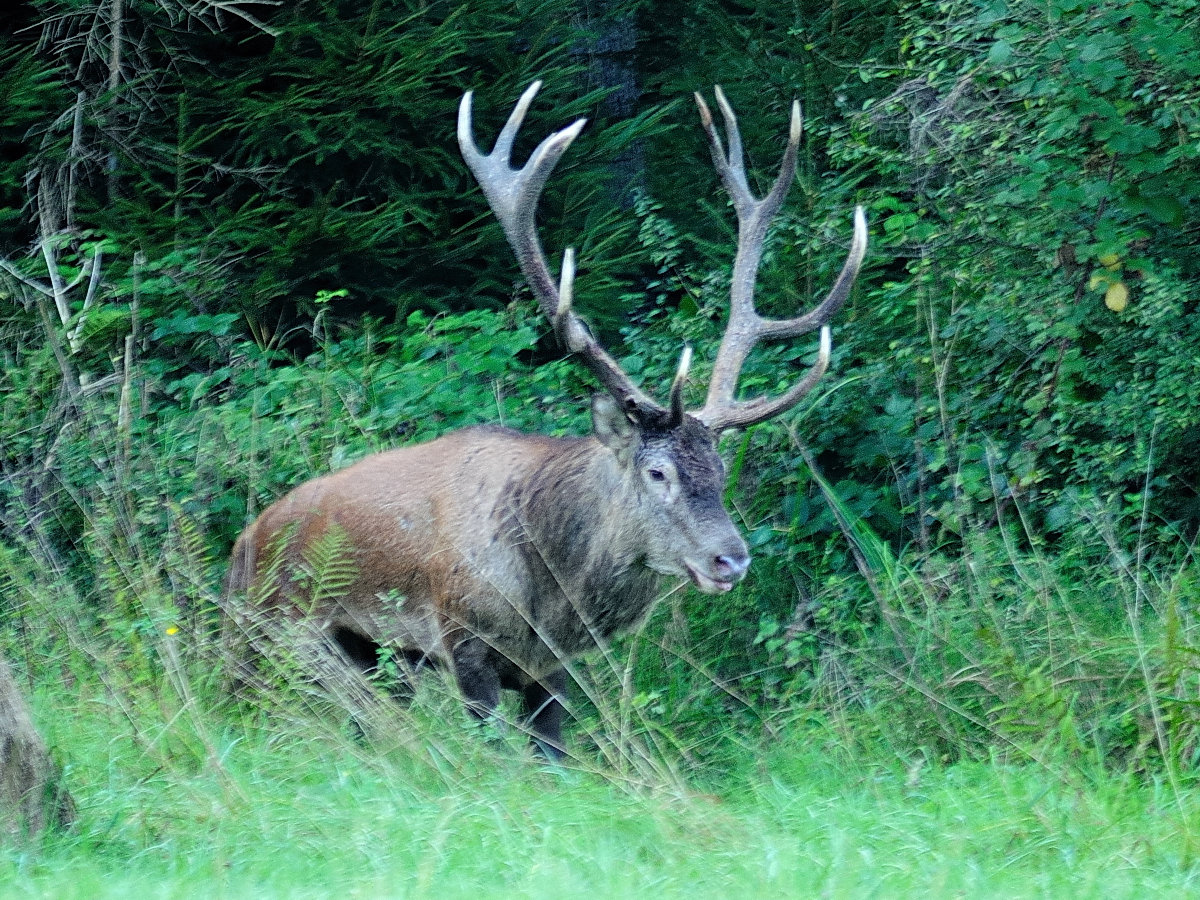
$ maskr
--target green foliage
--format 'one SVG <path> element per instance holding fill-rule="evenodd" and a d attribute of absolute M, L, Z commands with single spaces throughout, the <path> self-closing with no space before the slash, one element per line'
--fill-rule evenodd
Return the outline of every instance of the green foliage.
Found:
<path fill-rule="evenodd" d="M 907 261 L 865 303 L 880 327 L 857 327 L 851 339 L 867 363 L 867 379 L 885 392 L 855 423 L 883 450 L 910 512 L 919 509 L 945 531 L 960 535 L 999 497 L 1020 496 L 1055 529 L 1063 524 L 1057 501 L 1083 492 L 1118 508 L 1146 482 L 1153 484 L 1152 511 L 1175 520 L 1194 515 L 1194 455 L 1184 451 L 1195 430 L 1196 270 L 1188 236 L 1200 181 L 1197 159 L 1200 95 L 1195 89 L 1200 68 L 1191 4 L 1049 4 L 906 4 L 900 11 L 905 37 L 900 65 L 888 71 L 862 69 L 863 78 L 890 80 L 892 92 L 871 104 L 833 144 L 839 163 L 869 169 L 880 182 L 876 193 L 877 253 Z M 1108 309 L 1100 295 L 1118 281 L 1132 293 L 1127 308 Z M 874 465 L 857 452 L 839 454 L 850 466 Z"/>
<path fill-rule="evenodd" d="M 837 275 L 854 202 L 870 208 L 872 257 L 836 327 L 832 373 L 795 413 L 725 439 L 730 505 L 756 558 L 748 580 L 720 603 L 679 590 L 644 629 L 574 666 L 569 737 L 580 772 L 529 768 L 517 729 L 473 733 L 447 685 L 427 678 L 408 709 L 372 706 L 369 683 L 332 692 L 303 651 L 281 659 L 253 706 L 225 702 L 214 602 L 235 534 L 288 487 L 382 449 L 483 422 L 557 434 L 586 432 L 588 380 L 555 350 L 454 148 L 453 109 L 463 89 L 476 88 L 477 139 L 488 142 L 528 80 L 547 78 L 516 154 L 577 115 L 594 115 L 613 86 L 587 56 L 603 28 L 570 3 L 305 3 L 271 9 L 264 30 L 212 18 L 171 20 L 162 4 L 128 3 L 131 55 L 118 90 L 107 92 L 104 31 L 83 28 L 97 4 L 43 2 L 43 14 L 67 13 L 37 51 L 13 37 L 0 66 L 0 227 L 5 229 L 0 316 L 0 637 L 36 692 L 85 818 L 35 866 L 11 860 L 12 882 L 53 893 L 94 858 L 80 893 L 128 868 L 128 885 L 216 870 L 231 893 L 252 886 L 479 893 L 507 872 L 507 889 L 620 894 L 630 858 L 657 884 L 718 896 L 727 882 L 791 896 L 820 882 L 833 894 L 943 894 L 1111 896 L 1172 888 L 1193 875 L 1195 774 L 1200 763 L 1197 495 L 1200 424 L 1200 298 L 1194 244 L 1200 85 L 1194 3 L 991 2 L 609 4 L 645 37 L 628 59 L 646 93 L 623 127 L 594 122 L 557 175 L 542 210 L 546 249 L 581 246 L 581 303 L 631 376 L 659 395 L 684 340 L 698 350 L 687 403 L 697 407 L 724 323 L 735 234 L 689 107 L 671 105 L 696 87 L 723 82 L 741 116 L 752 185 L 770 183 L 791 98 L 802 97 L 808 118 L 798 186 L 766 245 L 757 302 L 771 316 L 811 307 Z M 812 364 L 815 340 L 759 347 L 742 374 L 742 395 L 781 392 Z M 24 175 L 34 167 L 66 196 L 51 259 L 30 253 Z M 352 573 L 334 532 L 301 565 L 306 591 L 336 596 Z M 104 258 L 93 305 L 72 292 L 64 316 L 33 283 L 78 279 Z M 646 163 L 629 214 L 610 162 L 622 155 Z M 770 877 L 729 849 L 745 846 L 769 861 Z M 395 833 L 432 835 L 406 850 L 388 842 Z M 79 120 L 87 153 L 70 149 Z"/>

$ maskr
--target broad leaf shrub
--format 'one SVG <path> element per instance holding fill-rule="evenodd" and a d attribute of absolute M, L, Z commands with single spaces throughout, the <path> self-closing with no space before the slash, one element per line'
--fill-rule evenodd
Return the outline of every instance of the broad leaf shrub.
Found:
<path fill-rule="evenodd" d="M 1148 495 L 1152 517 L 1195 525 L 1197 458 L 1191 449 L 1200 426 L 1197 271 L 1192 247 L 1200 176 L 1200 55 L 1193 4 L 1056 3 L 910 3 L 901 8 L 904 53 L 895 68 L 862 68 L 862 78 L 884 82 L 889 90 L 830 136 L 833 158 L 860 181 L 870 172 L 876 255 L 895 261 L 856 306 L 862 317 L 848 333 L 872 402 L 831 405 L 830 414 L 847 426 L 834 442 L 837 472 L 849 468 L 861 482 L 889 468 L 913 533 L 927 546 L 932 531 L 961 536 L 968 527 L 993 521 L 993 505 L 1019 496 L 1051 532 L 1070 521 L 1072 497 L 1094 497 L 1117 513 L 1138 511 Z"/>

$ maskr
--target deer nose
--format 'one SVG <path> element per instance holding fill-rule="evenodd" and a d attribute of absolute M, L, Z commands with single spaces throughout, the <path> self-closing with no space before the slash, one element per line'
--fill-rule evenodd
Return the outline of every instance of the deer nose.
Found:
<path fill-rule="evenodd" d="M 730 555 L 719 555 L 714 558 L 714 571 L 718 576 L 732 580 L 740 579 L 746 572 L 752 559 L 746 552 L 738 552 Z"/>

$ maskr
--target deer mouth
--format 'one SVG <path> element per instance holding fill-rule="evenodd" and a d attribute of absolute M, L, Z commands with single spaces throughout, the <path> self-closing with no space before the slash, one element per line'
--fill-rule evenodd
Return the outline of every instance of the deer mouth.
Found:
<path fill-rule="evenodd" d="M 716 579 L 703 574 L 689 563 L 685 563 L 691 582 L 704 594 L 716 594 L 728 592 L 735 586 L 733 581 Z"/>

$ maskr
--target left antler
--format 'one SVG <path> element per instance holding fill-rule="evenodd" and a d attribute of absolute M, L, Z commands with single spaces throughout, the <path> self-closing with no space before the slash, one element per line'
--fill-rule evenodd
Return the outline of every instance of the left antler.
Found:
<path fill-rule="evenodd" d="M 743 161 L 742 144 L 735 115 L 719 86 L 715 88 L 716 100 L 723 117 L 730 150 L 726 154 L 707 105 L 699 92 L 695 95 L 715 166 L 723 184 L 732 199 L 739 224 L 738 246 L 732 276 L 729 321 L 716 358 L 704 408 L 691 414 L 714 431 L 758 423 L 792 408 L 816 385 L 828 366 L 832 344 L 828 323 L 846 301 L 867 249 L 867 230 L 863 207 L 855 207 L 854 236 L 847 260 L 833 288 L 819 306 L 804 315 L 784 320 L 764 319 L 757 312 L 754 305 L 755 282 L 768 227 L 779 210 L 795 176 L 802 125 L 799 104 L 793 103 L 789 137 L 777 179 L 767 196 L 756 200 L 748 186 Z M 743 401 L 735 399 L 737 381 L 746 357 L 760 340 L 791 338 L 817 329 L 821 328 L 820 350 L 817 361 L 804 378 L 774 399 L 764 395 Z"/>

